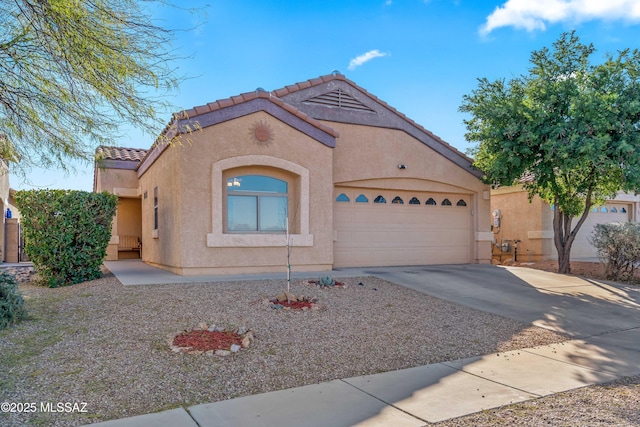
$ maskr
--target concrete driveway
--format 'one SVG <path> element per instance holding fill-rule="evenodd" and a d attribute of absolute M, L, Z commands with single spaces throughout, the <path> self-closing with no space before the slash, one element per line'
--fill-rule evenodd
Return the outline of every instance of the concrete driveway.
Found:
<path fill-rule="evenodd" d="M 640 286 L 613 284 L 607 282 L 584 279 L 520 267 L 501 267 L 490 265 L 448 265 L 442 266 L 371 268 L 362 269 L 362 274 L 373 275 L 436 297 L 538 326 L 567 334 L 575 338 L 584 338 L 608 333 L 634 329 L 640 340 Z M 340 275 L 340 269 L 333 274 Z"/>

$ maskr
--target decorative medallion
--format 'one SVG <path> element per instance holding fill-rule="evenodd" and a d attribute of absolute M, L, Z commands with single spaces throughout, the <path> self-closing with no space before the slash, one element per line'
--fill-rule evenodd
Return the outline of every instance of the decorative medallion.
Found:
<path fill-rule="evenodd" d="M 273 131 L 270 126 L 266 121 L 261 120 L 253 124 L 250 129 L 250 133 L 255 143 L 261 146 L 267 146 L 273 141 L 274 137 Z"/>

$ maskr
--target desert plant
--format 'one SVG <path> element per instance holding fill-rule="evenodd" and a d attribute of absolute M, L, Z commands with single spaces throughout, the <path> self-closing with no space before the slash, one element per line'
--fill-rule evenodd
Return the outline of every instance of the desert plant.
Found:
<path fill-rule="evenodd" d="M 82 191 L 60 190 L 30 190 L 16 192 L 16 201 L 22 215 L 21 223 L 25 239 L 25 250 L 42 282 L 49 287 L 55 287 L 83 282 L 101 277 L 100 267 L 106 255 L 106 250 L 111 234 L 111 226 L 116 210 L 118 200 L 117 196 L 107 193 L 91 193 Z"/>
<path fill-rule="evenodd" d="M 0 275 L 0 330 L 10 326 L 20 320 L 25 318 L 27 314 L 23 298 L 18 290 L 18 284 L 15 277 L 3 271 Z"/>
<path fill-rule="evenodd" d="M 636 267 L 640 261 L 640 224 L 634 223 L 609 223 L 607 224 L 598 224 L 594 227 L 594 231 L 590 240 L 591 244 L 597 249 L 598 256 L 605 267 L 606 277 L 611 280 L 628 281 L 633 280 Z"/>
<path fill-rule="evenodd" d="M 336 282 L 335 281 L 332 277 L 328 276 L 322 276 L 317 282 L 318 285 L 322 287 L 330 287 L 335 286 Z"/>

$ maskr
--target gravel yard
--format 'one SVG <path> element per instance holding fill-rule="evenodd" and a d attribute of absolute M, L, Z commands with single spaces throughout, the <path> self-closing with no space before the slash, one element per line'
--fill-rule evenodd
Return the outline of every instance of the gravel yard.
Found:
<path fill-rule="evenodd" d="M 46 413 L 0 414 L 0 425 L 19 426 L 24 425 L 71 426 L 186 406 L 326 381 L 562 341 L 566 337 L 536 327 L 450 303 L 374 278 L 366 277 L 345 279 L 346 287 L 325 289 L 295 281 L 291 290 L 295 295 L 318 296 L 321 309 L 302 312 L 275 310 L 263 302 L 284 291 L 285 281 L 266 281 L 124 287 L 110 274 L 101 279 L 65 288 L 51 289 L 26 284 L 20 285 L 32 318 L 0 333 L 0 389 L 3 402 L 86 402 L 86 413 Z M 249 327 L 256 338 L 249 348 L 226 357 L 172 353 L 167 344 L 168 335 L 203 323 Z M 461 426 L 514 424 L 541 425 L 540 411 L 560 413 L 556 404 L 548 405 L 541 399 L 505 409 L 507 416 L 490 411 L 449 421 L 441 425 Z M 626 408 L 633 401 L 637 424 L 639 378 L 630 378 L 625 386 L 588 388 L 550 397 L 552 403 L 563 396 L 572 411 L 581 394 L 613 397 L 602 405 Z M 530 424 L 524 424 L 531 413 L 535 415 Z"/>

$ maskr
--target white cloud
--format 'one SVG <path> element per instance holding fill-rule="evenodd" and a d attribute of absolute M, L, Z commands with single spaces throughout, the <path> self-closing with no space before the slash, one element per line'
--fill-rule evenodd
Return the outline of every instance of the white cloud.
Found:
<path fill-rule="evenodd" d="M 387 53 L 383 53 L 376 49 L 377 50 L 372 50 L 363 54 L 358 56 L 350 61 L 348 69 L 352 71 L 357 67 L 377 57 L 383 57 L 388 55 Z"/>
<path fill-rule="evenodd" d="M 552 24 L 560 22 L 567 22 L 576 23 L 600 19 L 607 20 L 622 20 L 630 22 L 640 22 L 640 0 L 508 0 L 501 6 L 497 7 L 493 13 L 487 17 L 485 24 L 480 29 L 480 33 L 485 36 L 497 28 L 511 26 L 518 29 L 525 29 L 526 31 L 545 30 L 547 24 Z"/>

